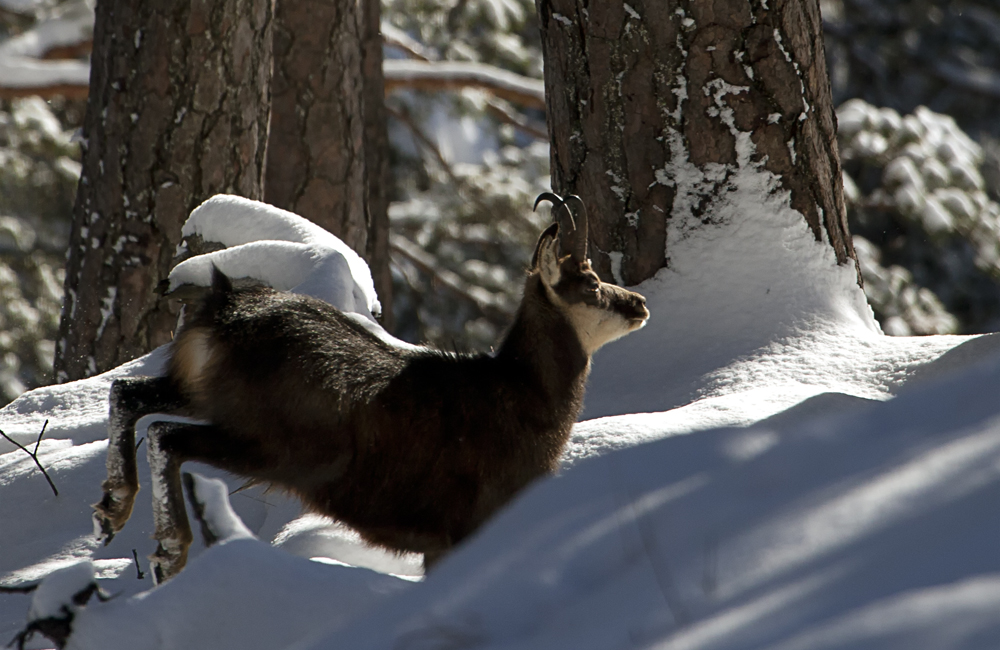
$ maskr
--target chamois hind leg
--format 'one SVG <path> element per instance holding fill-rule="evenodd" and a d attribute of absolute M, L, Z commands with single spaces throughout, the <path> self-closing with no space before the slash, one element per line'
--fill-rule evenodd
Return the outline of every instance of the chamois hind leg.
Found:
<path fill-rule="evenodd" d="M 212 425 L 175 422 L 153 422 L 147 430 L 148 445 L 147 452 L 151 473 L 151 486 L 153 494 L 154 537 L 158 542 L 158 548 L 150 558 L 152 573 L 157 584 L 174 576 L 184 567 L 193 535 L 186 513 L 180 468 L 183 462 L 190 460 L 199 461 L 243 475 L 252 475 L 262 470 L 265 461 L 253 441 L 242 440 Z"/>
<path fill-rule="evenodd" d="M 102 499 L 94 507 L 95 536 L 106 544 L 123 528 L 131 514 L 136 494 L 139 489 L 136 466 L 135 424 L 140 418 L 151 413 L 170 413 L 183 407 L 185 401 L 171 380 L 164 377 L 137 377 L 114 380 L 109 395 L 109 443 L 106 463 L 107 477 L 102 485 L 103 493 Z"/>

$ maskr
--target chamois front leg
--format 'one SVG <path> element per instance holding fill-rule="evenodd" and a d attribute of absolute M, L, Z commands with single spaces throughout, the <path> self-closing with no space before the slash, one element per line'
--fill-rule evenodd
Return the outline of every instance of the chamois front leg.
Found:
<path fill-rule="evenodd" d="M 175 411 L 183 406 L 184 400 L 171 381 L 164 377 L 139 377 L 114 380 L 109 395 L 109 435 L 107 462 L 107 479 L 102 483 L 103 497 L 94 507 L 95 536 L 106 544 L 123 528 L 131 514 L 135 497 L 139 489 L 136 464 L 135 424 L 140 418 L 148 414 Z"/>

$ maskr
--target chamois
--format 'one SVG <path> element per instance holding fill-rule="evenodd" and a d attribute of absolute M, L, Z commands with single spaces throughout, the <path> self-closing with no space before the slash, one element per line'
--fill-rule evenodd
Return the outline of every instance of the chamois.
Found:
<path fill-rule="evenodd" d="M 293 493 L 308 508 L 352 525 L 367 542 L 397 551 L 423 552 L 426 568 L 470 534 L 532 480 L 554 471 L 580 410 L 592 354 L 603 345 L 643 326 L 649 315 L 641 295 L 601 281 L 587 260 L 587 218 L 581 199 L 544 193 L 534 202 L 552 201 L 556 220 L 540 234 L 514 322 L 494 354 L 454 354 L 427 348 L 393 346 L 322 300 L 260 286 L 237 287 L 215 268 L 211 289 L 190 314 L 170 346 L 166 376 L 117 379 L 110 390 L 108 476 L 94 514 L 99 536 L 107 543 L 129 519 L 138 487 L 135 457 L 135 422 L 152 413 L 186 415 L 206 423 L 154 422 L 146 432 L 158 548 L 150 559 L 156 581 L 169 578 L 183 568 L 192 536 L 183 503 L 180 464 L 193 459 Z"/>

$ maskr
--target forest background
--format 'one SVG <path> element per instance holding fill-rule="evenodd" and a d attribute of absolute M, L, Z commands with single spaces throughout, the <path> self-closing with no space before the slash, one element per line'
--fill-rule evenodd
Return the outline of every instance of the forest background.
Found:
<path fill-rule="evenodd" d="M 844 172 L 844 194 L 866 294 L 884 332 L 891 335 L 974 333 L 1000 330 L 1000 99 L 1000 13 L 990 1 L 952 3 L 914 0 L 827 0 L 821 3 L 828 69 L 839 120 L 838 140 Z M 385 324 L 399 338 L 462 350 L 486 349 L 496 341 L 517 303 L 521 275 L 543 218 L 529 211 L 534 195 L 549 188 L 549 150 L 541 90 L 542 56 L 535 6 L 527 0 L 390 0 L 383 3 L 381 23 L 387 83 L 389 262 L 392 292 Z M 93 6 L 82 1 L 3 0 L 0 4 L 0 178 L 0 405 L 26 390 L 54 382 L 53 362 L 64 295 L 66 257 L 81 166 L 80 133 L 86 106 L 86 74 L 94 21 Z M 19 67 L 36 63 L 64 65 L 68 75 L 59 84 L 24 85 Z M 391 67 L 411 60 L 435 66 L 449 83 L 401 81 Z M 456 77 L 453 64 L 479 64 L 480 78 Z M 503 83 L 518 85 L 519 93 L 504 92 Z"/>

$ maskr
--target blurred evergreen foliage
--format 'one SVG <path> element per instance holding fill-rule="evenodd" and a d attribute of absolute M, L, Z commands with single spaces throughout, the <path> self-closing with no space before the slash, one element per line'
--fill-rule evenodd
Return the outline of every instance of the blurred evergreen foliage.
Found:
<path fill-rule="evenodd" d="M 995 0 L 821 0 L 829 68 L 841 126 L 840 142 L 851 223 L 870 301 L 887 334 L 912 334 L 990 331 L 1000 327 L 1000 230 L 997 204 L 1000 196 L 1000 7 Z M 456 349 L 486 349 L 495 342 L 513 313 L 536 236 L 549 217 L 529 210 L 534 196 L 550 187 L 543 111 L 505 103 L 480 90 L 446 93 L 395 91 L 388 98 L 394 184 L 391 189 L 392 261 L 398 336 Z M 0 103 L 0 403 L 48 380 L 61 299 L 63 262 L 78 171 L 78 152 L 69 135 L 82 118 L 82 104 L 32 99 Z M 485 63 L 540 80 L 542 62 L 535 6 L 533 0 L 384 0 L 383 21 L 389 38 L 385 56 Z M 17 34 L 31 25 L 32 16 L 0 10 L 0 35 Z M 57 0 L 39 2 L 41 15 L 59 4 Z"/>
<path fill-rule="evenodd" d="M 849 221 L 861 263 L 867 296 L 885 332 L 893 335 L 984 332 L 1000 330 L 1000 208 L 1000 40 L 1000 6 L 993 0 L 822 0 L 828 66 L 840 125 L 839 141 L 844 169 Z"/>
<path fill-rule="evenodd" d="M 71 132 L 65 129 L 48 103 L 33 97 L 0 104 L 0 403 L 6 403 L 25 390 L 51 382 L 52 361 L 63 292 L 64 265 L 73 200 L 80 171 L 77 146 L 71 142 Z"/>

